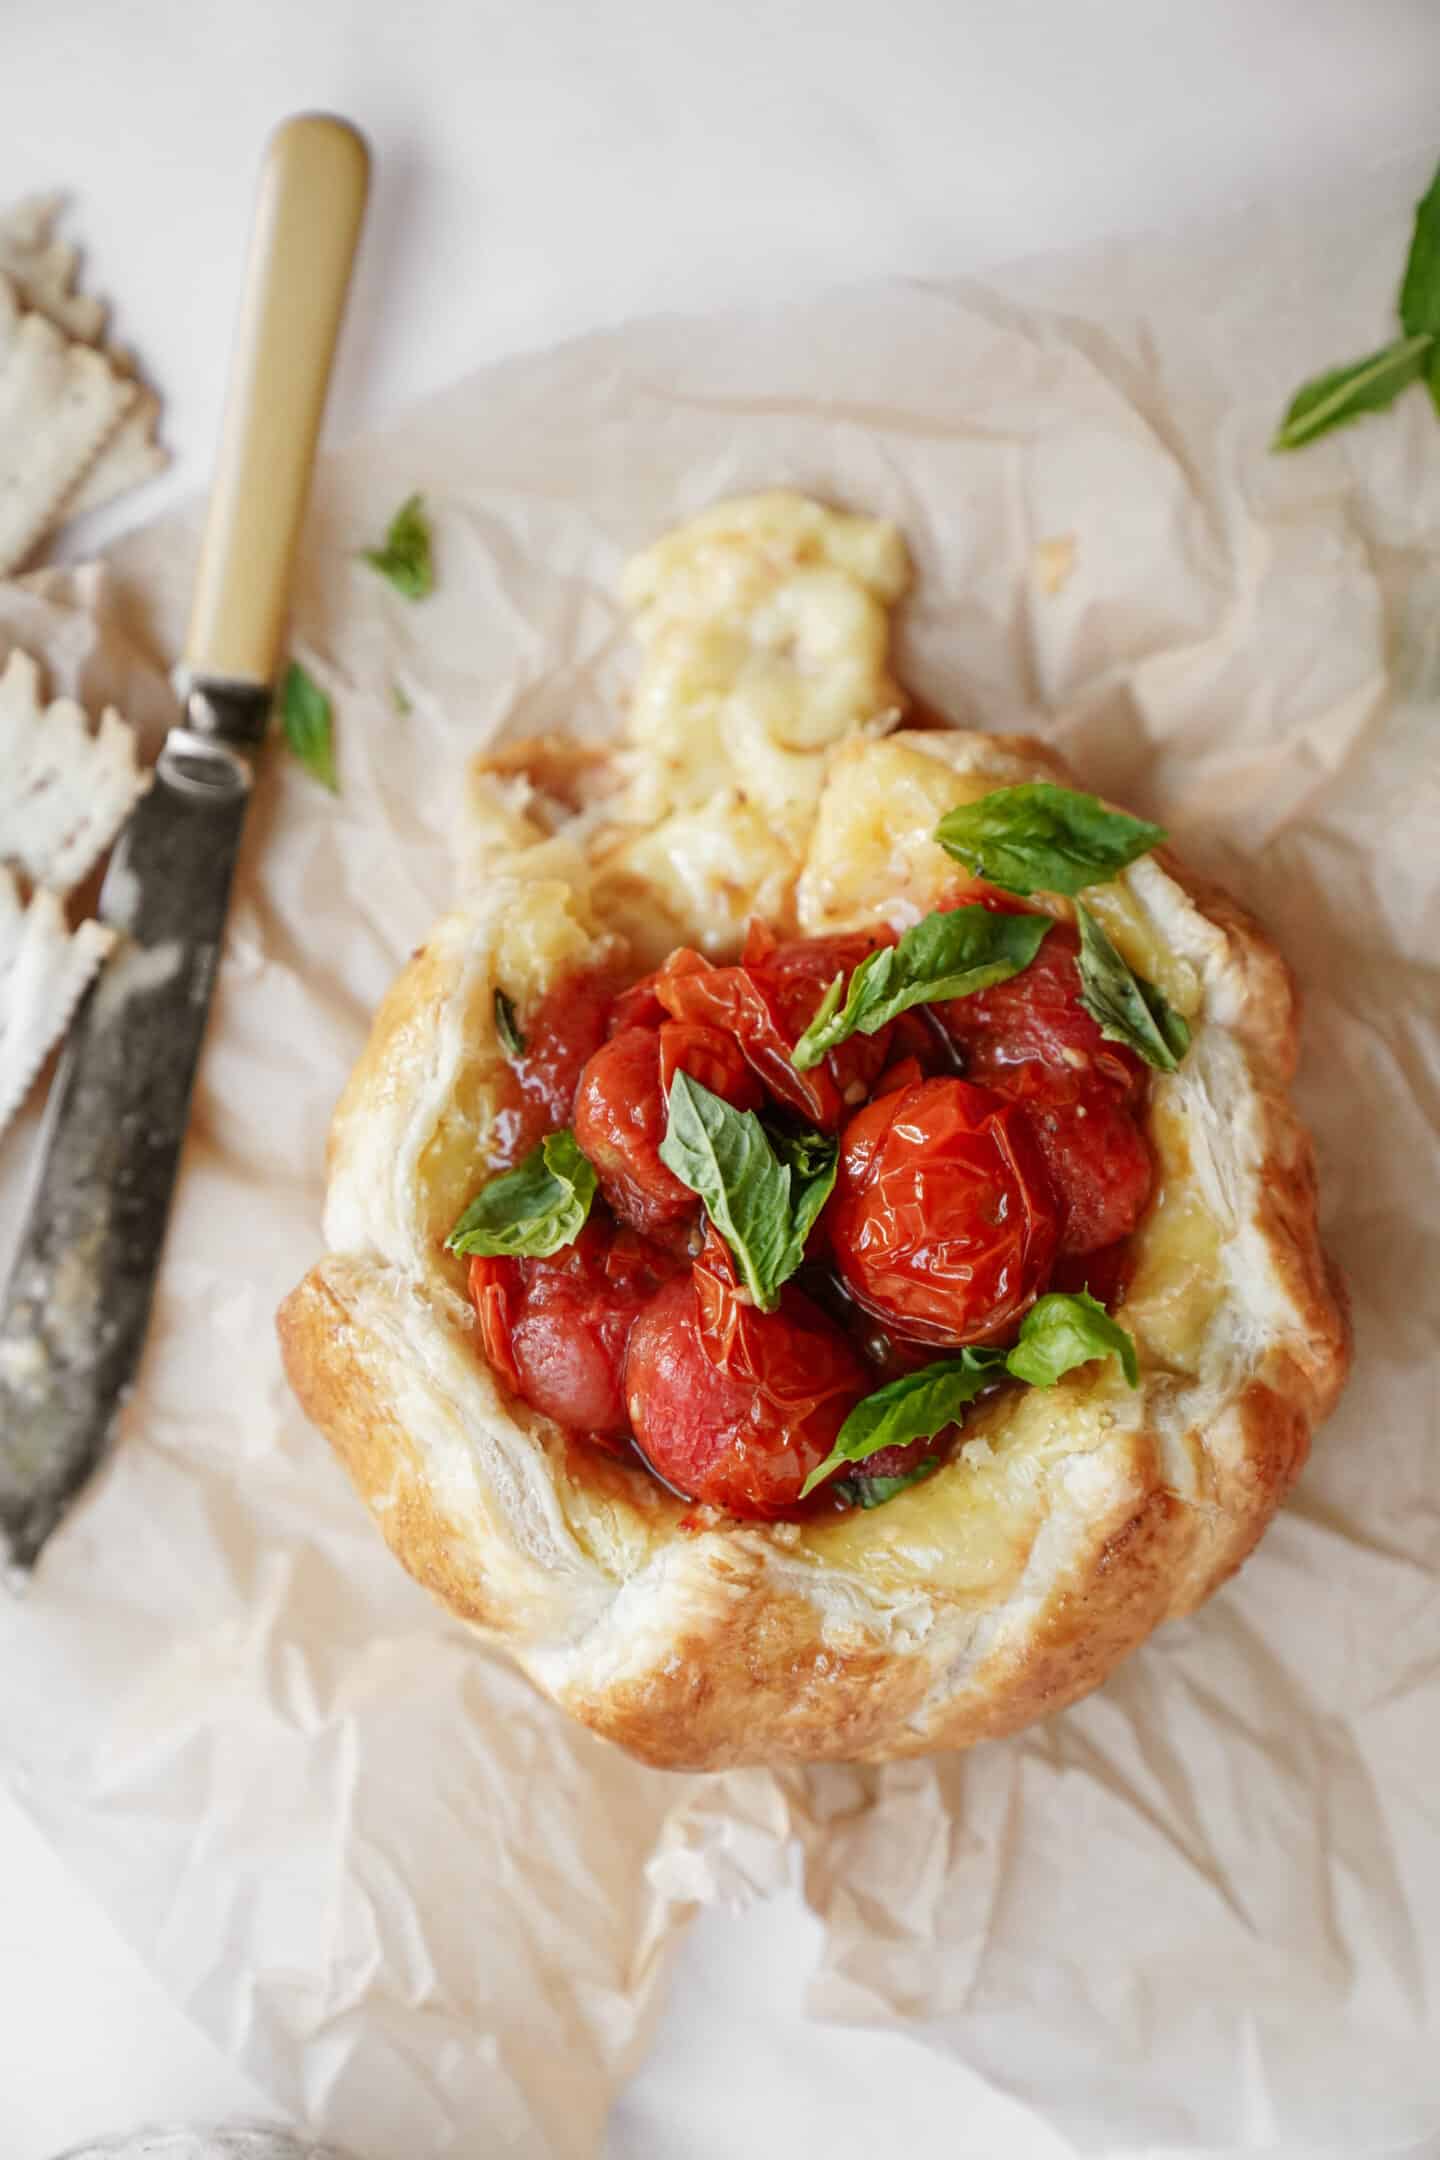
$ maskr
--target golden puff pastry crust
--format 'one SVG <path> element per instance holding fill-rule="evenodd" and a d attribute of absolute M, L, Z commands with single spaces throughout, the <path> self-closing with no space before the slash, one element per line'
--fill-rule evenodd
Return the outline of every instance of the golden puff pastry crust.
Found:
<path fill-rule="evenodd" d="M 1343 1297 L 1318 1243 L 1311 1148 L 1286 1099 L 1296 1055 L 1296 1000 L 1285 965 L 1248 917 L 1161 851 L 1087 895 L 1120 949 L 1191 1020 L 1192 1046 L 1176 1074 L 1154 1076 L 1146 1117 L 1159 1174 L 1120 1318 L 1140 1352 L 1141 1387 L 1129 1390 L 1112 1361 L 1077 1369 L 1053 1389 L 1005 1388 L 973 1409 L 954 1459 L 883 1506 L 799 1522 L 736 1524 L 684 1503 L 640 1470 L 599 1455 L 508 1394 L 486 1365 L 448 1230 L 485 1171 L 504 1063 L 492 1020 L 497 986 L 524 1011 L 567 975 L 629 958 L 638 969 L 679 940 L 725 951 L 751 909 L 804 934 L 919 918 L 957 878 L 931 834 L 943 808 L 1002 784 L 1069 775 L 1041 743 L 944 729 L 894 730 L 903 703 L 887 673 L 885 611 L 904 586 L 904 552 L 892 528 L 778 494 L 720 507 L 640 560 L 626 588 L 640 610 L 644 664 L 627 733 L 610 756 L 578 759 L 550 740 L 483 762 L 473 778 L 471 881 L 387 996 L 334 1121 L 323 1258 L 281 1307 L 280 1334 L 292 1385 L 345 1464 L 399 1560 L 456 1613 L 504 1644 L 543 1690 L 593 1728 L 657 1765 L 703 1769 L 784 1759 L 886 1759 L 1000 1736 L 1077 1699 L 1165 1619 L 1191 1611 L 1246 1559 L 1304 1461 L 1312 1429 L 1336 1400 L 1349 1358 Z M 696 713 L 703 783 L 685 767 L 685 711 Z M 843 683 L 809 686 L 843 660 Z"/>

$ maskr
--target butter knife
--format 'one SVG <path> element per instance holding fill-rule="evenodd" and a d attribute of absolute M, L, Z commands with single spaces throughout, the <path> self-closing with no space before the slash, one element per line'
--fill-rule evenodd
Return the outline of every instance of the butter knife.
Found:
<path fill-rule="evenodd" d="M 185 709 L 163 743 L 152 783 L 118 842 L 101 890 L 98 914 L 119 936 L 74 1023 L 52 1087 L 35 1190 L 0 1316 L 0 1563 L 22 1580 L 104 1453 L 133 1382 L 143 1346 L 222 937 L 227 902 L 281 647 L 288 583 L 368 185 L 369 153 L 356 130 L 329 115 L 292 117 L 270 139 L 262 171 L 225 416 L 179 682 Z"/>

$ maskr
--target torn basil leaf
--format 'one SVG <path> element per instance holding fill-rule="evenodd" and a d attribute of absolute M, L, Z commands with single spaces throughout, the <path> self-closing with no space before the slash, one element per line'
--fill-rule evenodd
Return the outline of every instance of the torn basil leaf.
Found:
<path fill-rule="evenodd" d="M 1190 1030 L 1186 1020 L 1171 1007 L 1158 989 L 1134 973 L 1091 912 L 1077 901 L 1076 916 L 1080 937 L 1081 1003 L 1100 1027 L 1103 1036 L 1128 1046 L 1156 1070 L 1174 1072 L 1190 1045 Z"/>
<path fill-rule="evenodd" d="M 741 1112 L 680 1070 L 669 1087 L 667 1132 L 659 1150 L 661 1160 L 701 1199 L 714 1226 L 729 1247 L 743 1283 L 763 1311 L 778 1307 L 781 1287 L 801 1264 L 806 1238 L 834 1184 L 838 1151 L 836 1142 L 817 1133 L 771 1135 L 753 1112 Z"/>
<path fill-rule="evenodd" d="M 289 664 L 281 685 L 280 704 L 281 729 L 286 745 L 309 774 L 332 793 L 339 794 L 334 752 L 332 701 L 299 662 Z"/>
<path fill-rule="evenodd" d="M 792 1054 L 792 1063 L 802 1072 L 818 1065 L 831 1050 L 856 1032 L 872 1034 L 915 1005 L 968 995 L 1013 976 L 1031 963 L 1052 924 L 1042 915 L 1001 914 L 977 905 L 928 915 L 904 933 L 896 945 L 878 947 L 854 969 L 846 992 L 842 975 L 835 978 Z"/>
<path fill-rule="evenodd" d="M 585 1224 L 596 1192 L 596 1174 L 568 1129 L 551 1134 L 514 1169 L 489 1181 L 469 1204 L 446 1241 L 450 1249 L 462 1255 L 547 1257 L 575 1240 Z"/>
<path fill-rule="evenodd" d="M 1042 1388 L 1053 1386 L 1069 1371 L 1100 1356 L 1117 1355 L 1129 1386 L 1138 1386 L 1138 1364 L 1133 1340 L 1088 1293 L 1052 1293 L 1039 1299 L 1022 1324 L 1016 1345 L 1008 1352 L 988 1346 L 969 1346 L 884 1386 L 862 1400 L 847 1417 L 829 1457 L 805 1481 L 802 1498 L 843 1464 L 861 1462 L 885 1448 L 934 1437 L 961 1420 L 964 1410 L 989 1385 L 1008 1376 Z"/>
<path fill-rule="evenodd" d="M 1073 896 L 1093 884 L 1111 881 L 1122 869 L 1166 839 L 1164 828 L 1108 808 L 1095 796 L 1047 782 L 1032 782 L 992 791 L 975 802 L 956 805 L 941 818 L 935 836 L 940 845 L 974 875 L 999 888 L 1022 895 L 1044 892 Z"/>
<path fill-rule="evenodd" d="M 405 501 L 390 522 L 383 545 L 362 550 L 362 559 L 386 579 L 407 599 L 419 600 L 429 596 L 434 586 L 430 527 L 424 512 L 423 497 L 417 493 Z"/>
<path fill-rule="evenodd" d="M 1010 1375 L 1035 1386 L 1050 1387 L 1073 1368 L 1110 1354 L 1119 1358 L 1128 1385 L 1138 1387 L 1138 1363 L 1133 1339 L 1088 1292 L 1052 1293 L 1039 1298 L 1021 1325 L 1017 1344 L 1008 1354 L 1006 1362 Z"/>
<path fill-rule="evenodd" d="M 802 1489 L 803 1498 L 842 1464 L 860 1462 L 885 1448 L 935 1436 L 959 1419 L 961 1412 L 985 1388 L 1005 1375 L 1005 1352 L 987 1347 L 966 1347 L 952 1357 L 926 1366 L 882 1387 L 858 1403 L 843 1423 L 829 1457 L 809 1475 Z"/>

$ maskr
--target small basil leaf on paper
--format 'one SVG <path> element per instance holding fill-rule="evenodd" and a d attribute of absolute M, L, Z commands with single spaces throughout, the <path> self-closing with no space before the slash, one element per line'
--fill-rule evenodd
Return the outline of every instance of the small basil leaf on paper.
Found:
<path fill-rule="evenodd" d="M 867 1510 L 884 1504 L 901 1491 L 925 1479 L 938 1465 L 939 1457 L 931 1456 L 924 1459 L 912 1469 L 902 1474 L 891 1476 L 863 1476 L 835 1481 L 832 1489 L 851 1506 Z"/>
<path fill-rule="evenodd" d="M 508 1055 L 514 1057 L 524 1053 L 525 1039 L 518 1025 L 513 1001 L 503 989 L 497 987 L 494 993 L 493 1003 L 494 1019 L 497 1036 Z"/>
<path fill-rule="evenodd" d="M 1424 373 L 1434 340 L 1428 333 L 1403 338 L 1359 361 L 1328 371 L 1303 385 L 1292 400 L 1270 445 L 1275 451 L 1294 450 L 1366 414 L 1383 410 Z"/>
<path fill-rule="evenodd" d="M 287 669 L 281 687 L 280 709 L 281 729 L 288 748 L 309 774 L 332 793 L 339 793 L 334 754 L 332 706 L 329 697 L 298 662 L 292 662 Z"/>
<path fill-rule="evenodd" d="M 1112 1355 L 1119 1357 L 1128 1385 L 1138 1387 L 1138 1366 L 1134 1341 L 1086 1291 L 1075 1294 L 1053 1293 L 1039 1298 L 1022 1324 L 1016 1346 L 1007 1354 L 1007 1369 L 1013 1377 L 1039 1387 L 1053 1387 L 1066 1372 L 1095 1359 Z"/>
<path fill-rule="evenodd" d="M 1125 1044 L 1157 1070 L 1174 1072 L 1189 1046 L 1190 1031 L 1185 1019 L 1171 1008 L 1158 990 L 1133 972 L 1090 911 L 1077 902 L 1076 915 L 1080 936 L 1080 1002 L 1096 1021 L 1105 1037 Z"/>
<path fill-rule="evenodd" d="M 941 846 L 975 875 L 1002 889 L 1026 896 L 1039 891 L 1073 896 L 1092 884 L 1109 881 L 1122 869 L 1165 839 L 1164 828 L 1108 808 L 1095 796 L 1047 782 L 1032 782 L 993 791 L 975 802 L 956 805 L 940 819 L 935 836 Z"/>
<path fill-rule="evenodd" d="M 596 1190 L 595 1172 L 568 1129 L 551 1134 L 514 1169 L 491 1180 L 467 1207 L 446 1241 L 450 1249 L 465 1255 L 546 1257 L 574 1241 L 586 1222 Z"/>
<path fill-rule="evenodd" d="M 930 914 L 904 933 L 896 945 L 881 947 L 867 956 L 853 972 L 842 1004 L 840 976 L 836 978 L 791 1055 L 797 1070 L 808 1070 L 853 1033 L 873 1034 L 904 1011 L 917 1005 L 968 995 L 1015 975 L 1031 963 L 1051 925 L 1044 915 L 1002 915 L 978 906 Z"/>
<path fill-rule="evenodd" d="M 386 579 L 406 598 L 416 601 L 425 598 L 434 590 L 430 527 L 424 512 L 423 498 L 416 493 L 405 501 L 390 522 L 383 545 L 362 550 L 362 559 Z"/>
<path fill-rule="evenodd" d="M 805 1238 L 833 1185 L 838 1151 L 835 1143 L 818 1134 L 780 1136 L 776 1144 L 753 1112 L 740 1112 L 681 1070 L 669 1086 L 667 1131 L 659 1151 L 662 1160 L 702 1201 L 714 1225 L 729 1247 L 745 1286 L 761 1310 L 775 1310 L 781 1287 L 803 1259 Z"/>
<path fill-rule="evenodd" d="M 860 1401 L 844 1421 L 829 1457 L 809 1475 L 801 1492 L 803 1498 L 842 1464 L 861 1462 L 882 1449 L 932 1437 L 947 1428 L 986 1386 L 1005 1375 L 1005 1352 L 985 1347 L 966 1347 L 950 1358 L 931 1364 L 886 1385 Z"/>

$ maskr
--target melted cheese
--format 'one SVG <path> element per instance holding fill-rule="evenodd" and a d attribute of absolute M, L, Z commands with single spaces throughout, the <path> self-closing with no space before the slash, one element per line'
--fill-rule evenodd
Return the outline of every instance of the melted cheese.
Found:
<path fill-rule="evenodd" d="M 901 1593 L 919 1577 L 957 1603 L 990 1604 L 997 1590 L 1015 1581 L 1049 1512 L 1051 1476 L 1078 1458 L 1126 1444 L 1135 1413 L 1125 1405 L 1127 1391 L 1108 1369 L 1095 1366 L 1073 1375 L 1052 1390 L 1006 1387 L 967 1416 L 964 1446 L 938 1473 L 872 1511 L 856 1511 L 802 1527 L 797 1550 L 805 1559 L 852 1574 L 878 1591 Z"/>
<path fill-rule="evenodd" d="M 1198 1371 L 1210 1325 L 1220 1308 L 1225 1291 L 1221 1225 L 1201 1199 L 1193 1169 L 1190 1149 L 1182 1117 L 1165 1099 L 1163 1083 L 1157 1083 L 1151 1098 L 1149 1132 L 1157 1167 L 1157 1189 L 1149 1211 L 1134 1237 L 1135 1271 L 1119 1319 L 1135 1335 L 1143 1362 L 1188 1375 Z"/>
<path fill-rule="evenodd" d="M 889 611 L 909 582 L 909 561 L 897 530 L 886 522 L 841 514 L 795 495 L 776 493 L 728 502 L 666 537 L 628 566 L 623 588 L 642 655 L 628 720 L 630 782 L 611 812 L 615 827 L 600 837 L 596 906 L 635 929 L 635 894 L 648 893 L 639 928 L 646 953 L 676 934 L 716 951 L 739 936 L 750 913 L 785 916 L 834 747 L 860 731 L 893 725 L 903 700 L 888 670 Z"/>
<path fill-rule="evenodd" d="M 933 908 L 942 895 L 968 883 L 966 872 L 941 849 L 932 836 L 939 818 L 957 802 L 976 799 L 995 788 L 995 777 L 961 773 L 902 738 L 877 742 L 855 741 L 839 754 L 821 800 L 796 906 L 800 925 L 809 936 L 882 919 L 897 928 L 907 927 Z"/>

